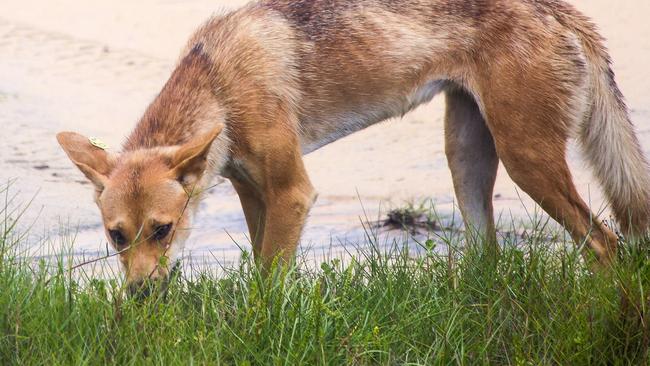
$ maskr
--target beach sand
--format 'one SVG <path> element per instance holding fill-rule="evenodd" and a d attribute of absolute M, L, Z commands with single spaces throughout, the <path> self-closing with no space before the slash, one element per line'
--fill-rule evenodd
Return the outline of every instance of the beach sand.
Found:
<path fill-rule="evenodd" d="M 24 223 L 34 222 L 32 242 L 61 235 L 63 226 L 77 233 L 74 251 L 93 256 L 106 250 L 99 213 L 92 200 L 92 189 L 57 145 L 54 134 L 63 129 L 100 137 L 114 147 L 118 147 L 168 77 L 183 45 L 193 30 L 212 14 L 242 5 L 246 1 L 164 0 L 98 0 L 82 2 L 70 0 L 11 0 L 3 3 L 0 19 L 0 159 L 1 180 L 17 178 L 13 191 L 20 191 L 17 201 L 35 197 Z M 442 121 L 444 97 L 440 97 L 400 119 L 383 122 L 325 147 L 305 157 L 308 172 L 320 195 L 304 233 L 303 246 L 316 255 L 331 246 L 343 250 L 344 244 L 358 242 L 364 235 L 360 219 L 367 215 L 375 219 L 381 210 L 431 198 L 440 214 L 448 219 L 455 211 L 452 183 L 444 154 Z M 626 97 L 645 152 L 650 155 L 650 26 L 645 16 L 650 12 L 650 1 L 635 0 L 614 3 L 606 0 L 572 0 L 576 6 L 594 19 L 607 39 L 619 85 Z M 227 261 L 237 258 L 240 246 L 248 247 L 243 215 L 232 187 L 226 182 L 214 188 L 200 208 L 193 233 L 186 246 L 187 255 L 204 256 L 208 253 Z M 495 190 L 495 208 L 503 223 L 525 218 L 535 209 L 532 201 L 515 187 L 501 166 Z M 576 148 L 572 146 L 568 154 L 576 183 L 582 195 L 597 212 L 604 208 L 602 195 L 591 173 L 585 167 Z"/>

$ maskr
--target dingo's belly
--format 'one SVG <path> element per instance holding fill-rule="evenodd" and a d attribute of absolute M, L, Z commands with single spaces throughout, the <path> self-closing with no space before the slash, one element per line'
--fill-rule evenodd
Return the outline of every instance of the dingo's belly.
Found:
<path fill-rule="evenodd" d="M 442 91 L 448 82 L 444 80 L 434 80 L 417 87 L 412 92 L 406 92 L 402 95 L 387 95 L 380 98 L 369 96 L 366 103 L 347 104 L 343 109 L 327 113 L 328 108 L 318 109 L 316 105 L 312 111 L 306 111 L 300 122 L 300 129 L 301 147 L 304 155 L 321 147 L 360 130 L 387 119 L 402 116 L 423 103 L 427 103 L 436 95 Z"/>

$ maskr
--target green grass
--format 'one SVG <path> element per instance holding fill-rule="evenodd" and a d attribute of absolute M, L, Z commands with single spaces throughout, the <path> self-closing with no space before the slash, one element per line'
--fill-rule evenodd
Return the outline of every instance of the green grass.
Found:
<path fill-rule="evenodd" d="M 643 251 L 627 245 L 614 269 L 592 272 L 578 253 L 563 243 L 563 236 L 549 234 L 548 229 L 530 230 L 524 239 L 511 239 L 497 256 L 487 254 L 478 246 L 464 246 L 456 234 L 437 239 L 450 247 L 449 254 L 437 254 L 432 241 L 423 244 L 424 250 L 416 256 L 398 243 L 382 251 L 370 237 L 354 259 L 345 262 L 335 259 L 324 262 L 318 269 L 303 265 L 278 271 L 264 280 L 246 254 L 239 264 L 219 276 L 196 272 L 176 274 L 167 293 L 141 302 L 126 297 L 119 280 L 74 281 L 84 276 L 69 274 L 62 258 L 53 272 L 43 263 L 33 266 L 16 254 L 23 239 L 4 208 L 0 231 L 0 364 L 54 365 L 59 364 L 223 364 L 227 365 L 454 364 L 529 365 L 648 364 L 648 344 L 647 309 L 650 286 L 650 262 Z M 548 245 L 549 237 L 560 241 L 559 245 Z M 621 306 L 622 297 L 631 300 Z"/>

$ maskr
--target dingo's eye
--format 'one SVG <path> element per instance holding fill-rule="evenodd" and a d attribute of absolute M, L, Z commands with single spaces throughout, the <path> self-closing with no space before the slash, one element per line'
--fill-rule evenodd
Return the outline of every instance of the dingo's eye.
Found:
<path fill-rule="evenodd" d="M 121 231 L 117 230 L 109 230 L 109 236 L 116 246 L 122 246 L 126 244 L 127 240 L 125 236 L 123 235 Z"/>
<path fill-rule="evenodd" d="M 172 226 L 172 224 L 168 224 L 164 225 L 160 225 L 156 227 L 152 236 L 154 240 L 159 241 L 165 239 L 171 230 Z"/>

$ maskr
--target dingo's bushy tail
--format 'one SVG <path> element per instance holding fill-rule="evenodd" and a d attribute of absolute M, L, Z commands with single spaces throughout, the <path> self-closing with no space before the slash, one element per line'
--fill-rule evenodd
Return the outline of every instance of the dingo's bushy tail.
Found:
<path fill-rule="evenodd" d="M 579 137 L 586 156 L 608 199 L 614 214 L 625 235 L 637 236 L 645 234 L 650 224 L 650 174 L 649 166 L 638 140 L 623 97 L 616 83 L 609 55 L 603 44 L 603 40 L 589 20 L 580 14 L 573 13 L 567 25 L 582 41 L 588 68 L 590 83 L 590 109 L 580 128 Z"/>

